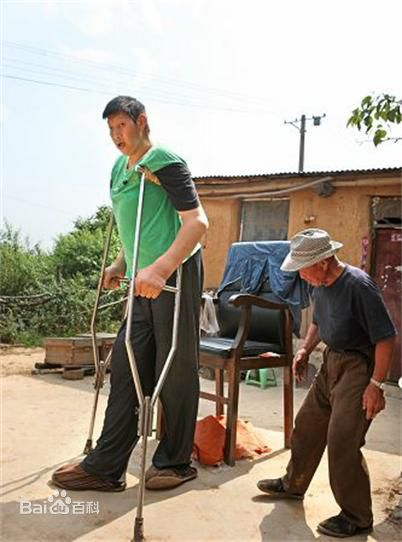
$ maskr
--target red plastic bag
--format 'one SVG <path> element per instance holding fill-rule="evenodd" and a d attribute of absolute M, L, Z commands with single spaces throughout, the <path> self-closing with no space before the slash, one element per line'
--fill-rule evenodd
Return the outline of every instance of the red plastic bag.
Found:
<path fill-rule="evenodd" d="M 200 463 L 206 465 L 216 465 L 223 461 L 224 455 L 224 450 L 226 419 L 224 416 L 214 416 L 210 415 L 198 421 L 196 426 L 193 453 L 193 457 Z M 237 420 L 237 434 L 235 456 L 236 461 L 237 460 L 247 457 L 251 458 L 272 451 L 260 437 L 256 435 L 254 428 L 251 423 L 247 423 L 241 420 Z"/>

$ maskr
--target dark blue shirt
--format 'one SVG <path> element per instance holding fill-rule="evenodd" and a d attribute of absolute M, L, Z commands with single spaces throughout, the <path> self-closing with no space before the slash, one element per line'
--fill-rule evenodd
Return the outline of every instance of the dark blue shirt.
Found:
<path fill-rule="evenodd" d="M 318 327 L 321 340 L 334 350 L 364 349 L 374 345 L 378 342 L 396 334 L 395 328 L 378 288 L 370 276 L 363 271 L 347 264 L 342 273 L 333 284 L 327 287 L 322 286 L 314 288 L 313 293 L 314 304 L 313 321 Z"/>

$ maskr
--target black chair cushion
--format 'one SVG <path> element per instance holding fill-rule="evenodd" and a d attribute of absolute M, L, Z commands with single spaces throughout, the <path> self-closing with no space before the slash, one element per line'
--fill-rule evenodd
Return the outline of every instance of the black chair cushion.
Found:
<path fill-rule="evenodd" d="M 233 339 L 220 337 L 201 337 L 200 342 L 200 349 L 201 353 L 218 356 L 222 358 L 229 358 L 231 349 L 233 344 Z M 242 353 L 242 357 L 253 357 L 269 351 L 279 354 L 283 353 L 279 344 L 274 344 L 250 340 L 245 342 Z"/>
<path fill-rule="evenodd" d="M 252 341 L 280 344 L 282 343 L 281 330 L 281 312 L 277 310 L 266 309 L 255 306 L 251 308 L 251 316 L 250 329 L 248 338 Z M 216 313 L 220 329 L 220 336 L 226 338 L 234 338 L 237 332 L 241 313 L 241 309 L 227 302 L 231 296 L 241 292 L 225 289 L 219 296 L 215 306 L 216 308 Z M 262 293 L 258 297 L 269 299 L 270 293 Z"/>

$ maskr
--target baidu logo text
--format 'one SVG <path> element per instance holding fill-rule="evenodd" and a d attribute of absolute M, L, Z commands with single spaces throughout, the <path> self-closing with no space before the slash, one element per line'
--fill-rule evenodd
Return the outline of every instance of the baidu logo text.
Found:
<path fill-rule="evenodd" d="M 20 514 L 26 515 L 33 514 L 50 514 L 54 515 L 71 514 L 99 514 L 99 501 L 72 501 L 65 490 L 54 490 L 52 495 L 49 496 L 46 501 L 39 503 L 33 503 L 30 501 L 20 501 Z"/>

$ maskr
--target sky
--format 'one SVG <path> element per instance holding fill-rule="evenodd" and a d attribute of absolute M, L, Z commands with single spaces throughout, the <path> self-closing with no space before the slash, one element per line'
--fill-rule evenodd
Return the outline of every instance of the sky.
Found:
<path fill-rule="evenodd" d="M 402 73 L 400 66 L 400 2 L 396 0 L 340 0 L 331 3 L 320 0 L 158 0 L 32 1 L 4 0 L 1 4 L 1 208 L 2 218 L 45 249 L 51 249 L 58 234 L 70 232 L 77 217 L 91 217 L 100 205 L 109 204 L 108 188 L 111 168 L 118 155 L 101 114 L 107 102 L 118 94 L 134 95 L 146 105 L 153 143 L 162 143 L 185 158 L 194 176 L 296 172 L 298 165 L 299 131 L 287 121 L 326 114 L 318 128 L 308 121 L 305 148 L 305 172 L 401 166 L 402 143 L 387 142 L 376 149 L 365 135 L 346 127 L 348 116 L 366 94 L 386 92 L 401 97 Z"/>

